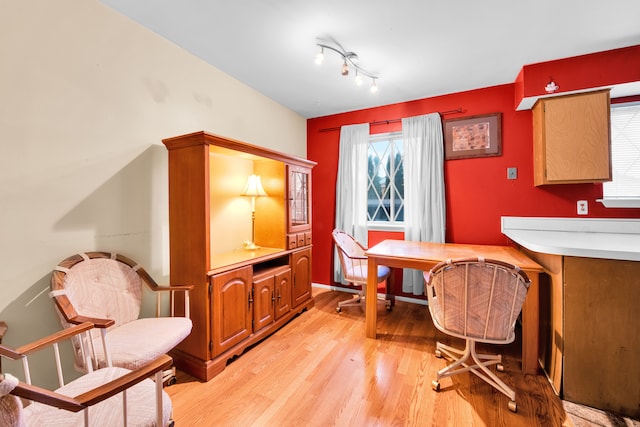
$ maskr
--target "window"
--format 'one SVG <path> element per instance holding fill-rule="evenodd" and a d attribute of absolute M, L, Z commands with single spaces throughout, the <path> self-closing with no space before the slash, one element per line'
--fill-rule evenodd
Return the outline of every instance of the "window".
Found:
<path fill-rule="evenodd" d="M 402 225 L 404 220 L 404 186 L 403 155 L 402 132 L 373 135 L 369 137 L 368 154 L 368 181 L 367 191 L 368 197 L 367 216 L 368 224 L 371 228 L 380 225 Z"/>
<path fill-rule="evenodd" d="M 612 181 L 603 183 L 603 204 L 608 207 L 640 207 L 640 102 L 623 104 L 611 105 L 611 123 Z"/>

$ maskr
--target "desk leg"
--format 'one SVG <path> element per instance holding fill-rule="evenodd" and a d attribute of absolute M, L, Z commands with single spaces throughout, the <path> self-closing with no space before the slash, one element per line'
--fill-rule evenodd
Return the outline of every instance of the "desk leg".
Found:
<path fill-rule="evenodd" d="M 529 373 L 534 374 L 538 372 L 538 356 L 539 334 L 539 273 L 535 272 L 526 272 L 531 281 L 527 296 L 524 303 L 522 313 L 522 367 L 524 374 Z"/>
<path fill-rule="evenodd" d="M 375 339 L 377 336 L 377 270 L 378 264 L 376 258 L 368 258 L 368 272 L 366 288 L 365 309 L 365 315 L 366 337 Z"/>
<path fill-rule="evenodd" d="M 389 301 L 390 299 L 391 307 L 395 307 L 395 294 L 393 293 L 395 290 L 395 281 L 396 269 L 394 268 L 390 268 L 390 274 L 386 281 L 386 297 Z"/>

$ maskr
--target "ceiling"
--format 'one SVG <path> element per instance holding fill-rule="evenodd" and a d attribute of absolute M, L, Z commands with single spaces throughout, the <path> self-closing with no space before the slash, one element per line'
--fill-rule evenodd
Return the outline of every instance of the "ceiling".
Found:
<path fill-rule="evenodd" d="M 597 0 L 540 0 L 534 1 L 488 0 L 480 1 L 366 0 L 100 0 L 105 4 L 129 17 L 259 92 L 305 117 L 310 118 L 514 82 L 523 65 L 640 44 L 640 0 L 619 0 L 612 2 Z M 368 78 L 362 86 L 355 85 L 353 69 L 346 78 L 339 73 L 343 58 L 325 48 L 325 63 L 316 66 L 314 59 L 318 51 L 317 38 L 337 40 L 346 50 L 357 53 L 360 67 L 379 76 L 377 94 L 370 93 Z"/>

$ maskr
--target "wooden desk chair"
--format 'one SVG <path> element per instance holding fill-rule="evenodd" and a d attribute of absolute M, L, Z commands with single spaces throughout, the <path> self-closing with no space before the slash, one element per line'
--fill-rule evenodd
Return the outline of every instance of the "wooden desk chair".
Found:
<path fill-rule="evenodd" d="M 437 379 L 432 382 L 432 388 L 436 391 L 440 391 L 440 379 L 469 371 L 473 373 L 510 398 L 508 407 L 513 413 L 517 411 L 514 391 L 487 368 L 494 363 L 498 371 L 504 370 L 501 356 L 476 353 L 476 343 L 505 344 L 513 342 L 515 338 L 515 323 L 521 311 L 530 283 L 528 277 L 517 267 L 500 261 L 480 258 L 469 258 L 441 262 L 432 268 L 430 272 L 424 274 L 429 311 L 436 328 L 448 335 L 464 339 L 466 343 L 464 350 L 448 346 L 438 342 L 436 348 L 436 357 L 448 356 L 454 362 L 437 372 Z"/>
<path fill-rule="evenodd" d="M 333 229 L 332 236 L 337 248 L 343 274 L 346 280 L 354 286 L 360 286 L 361 288 L 356 297 L 348 300 L 339 302 L 336 311 L 340 312 L 343 306 L 359 306 L 364 309 L 365 294 L 368 271 L 368 263 L 365 254 L 366 248 L 358 242 L 355 238 L 341 230 Z M 378 266 L 377 277 L 377 283 L 379 284 L 385 281 L 390 275 L 390 269 L 385 266 Z M 387 310 L 391 311 L 392 301 L 384 297 L 377 297 L 378 301 L 384 303 Z"/>
<path fill-rule="evenodd" d="M 20 381 L 13 375 L 0 373 L 0 425 L 12 427 L 17 426 L 58 427 L 123 425 L 134 426 L 173 426 L 171 418 L 172 406 L 170 398 L 162 389 L 162 371 L 171 366 L 172 360 L 168 355 L 162 355 L 132 371 L 124 368 L 109 366 L 92 371 L 89 363 L 89 372 L 70 382 L 66 382 L 61 365 L 59 347 L 59 342 L 76 337 L 82 344 L 82 352 L 87 358 L 91 357 L 87 334 L 93 328 L 93 324 L 87 322 L 69 328 L 29 344 L 13 349 L 0 345 L 0 355 L 15 360 L 22 360 L 24 372 L 25 382 Z M 32 384 L 32 380 L 29 365 L 29 356 L 51 346 L 54 352 L 44 352 L 54 356 L 54 362 L 58 376 L 59 388 L 53 391 Z M 25 407 L 19 398 L 26 399 Z M 155 375 L 155 381 L 148 378 Z"/>

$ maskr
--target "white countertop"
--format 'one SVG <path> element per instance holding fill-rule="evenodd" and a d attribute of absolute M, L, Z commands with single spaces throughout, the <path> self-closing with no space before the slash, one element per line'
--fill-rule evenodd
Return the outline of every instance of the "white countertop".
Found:
<path fill-rule="evenodd" d="M 551 218 L 529 217 L 501 217 L 501 231 L 513 241 L 530 250 L 541 253 L 585 257 L 623 260 L 640 261 L 640 219 L 581 218 Z"/>

